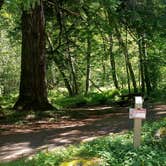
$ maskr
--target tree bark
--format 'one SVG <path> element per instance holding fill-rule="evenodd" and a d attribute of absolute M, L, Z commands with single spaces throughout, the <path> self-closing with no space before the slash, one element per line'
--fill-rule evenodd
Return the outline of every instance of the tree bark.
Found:
<path fill-rule="evenodd" d="M 77 78 L 74 65 L 73 60 L 70 53 L 69 40 L 67 43 L 68 47 L 67 45 L 68 49 L 67 47 L 68 57 L 68 61 L 70 70 L 71 74 L 70 72 L 71 76 L 71 83 L 72 87 L 73 91 L 72 89 L 73 93 L 73 97 L 74 96 L 78 94 L 78 91 Z"/>
<path fill-rule="evenodd" d="M 72 83 L 70 83 L 72 87 L 73 95 L 74 96 L 78 94 L 78 88 L 79 90 L 77 83 L 77 77 L 75 68 L 74 64 L 74 60 L 71 55 L 70 48 L 70 44 L 69 37 L 66 30 L 66 27 L 64 26 L 65 35 L 67 43 L 66 50 L 68 56 L 67 60 L 68 58 L 68 62 L 70 73 L 70 82 Z"/>
<path fill-rule="evenodd" d="M 145 86 L 144 71 L 143 57 L 142 53 L 143 55 L 142 50 L 142 40 L 141 38 L 138 42 L 139 52 L 139 56 L 140 70 L 141 84 L 141 89 L 143 95 L 145 92 Z"/>
<path fill-rule="evenodd" d="M 17 102 L 15 103 L 14 108 L 18 110 L 27 110 L 31 109 L 36 110 L 46 110 L 54 108 L 49 104 L 47 97 L 47 88 L 45 74 L 46 67 L 45 60 L 45 21 L 43 7 L 42 0 L 40 0 L 40 4 L 36 5 L 33 9 L 29 9 L 29 11 L 23 11 L 22 16 L 22 45 L 21 66 L 21 72 L 20 85 L 19 98 Z"/>
<path fill-rule="evenodd" d="M 90 72 L 90 65 L 91 51 L 91 45 L 90 34 L 88 34 L 87 41 L 87 48 L 86 63 L 86 81 L 85 94 L 87 94 L 89 90 L 89 86 Z"/>
<path fill-rule="evenodd" d="M 109 40 L 110 44 L 108 45 L 110 45 L 109 50 L 110 48 L 110 63 L 112 71 L 112 76 L 114 84 L 114 85 L 118 90 L 119 88 L 119 86 L 117 77 L 116 70 L 115 59 L 113 51 L 113 33 L 111 30 L 109 33 L 110 35 Z M 112 25 L 114 21 L 113 19 L 112 21 L 111 13 L 110 9 L 107 7 L 106 6 L 107 15 L 110 28 L 114 29 L 113 28 L 113 25 Z"/>
<path fill-rule="evenodd" d="M 110 61 L 112 72 L 112 76 L 114 84 L 114 85 L 118 90 L 119 88 L 116 72 L 115 59 L 113 52 L 113 40 L 112 35 L 111 33 L 110 40 Z"/>
<path fill-rule="evenodd" d="M 136 83 L 134 71 L 133 71 L 131 63 L 130 63 L 128 51 L 126 46 L 119 31 L 117 27 L 115 27 L 116 33 L 117 38 L 121 46 L 123 52 L 124 52 L 126 64 L 130 74 L 134 90 L 134 91 L 136 94 L 138 90 L 137 89 L 137 84 Z"/>
<path fill-rule="evenodd" d="M 145 32 L 142 36 L 142 52 L 143 60 L 144 68 L 143 66 L 144 70 L 144 75 L 145 83 L 148 96 L 149 95 L 151 90 L 152 90 L 150 79 L 149 74 L 148 68 L 147 57 L 147 49 L 146 45 Z"/>

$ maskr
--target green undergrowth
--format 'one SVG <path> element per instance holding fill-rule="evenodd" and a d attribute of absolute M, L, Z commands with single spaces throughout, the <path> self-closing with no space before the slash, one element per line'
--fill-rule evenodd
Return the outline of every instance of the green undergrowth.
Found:
<path fill-rule="evenodd" d="M 121 96 L 129 93 L 127 89 L 118 90 L 116 89 L 112 89 L 114 90 L 109 90 L 102 92 L 104 93 L 98 92 L 92 92 L 86 95 L 77 95 L 72 97 L 66 96 L 65 96 L 62 94 L 57 95 L 53 90 L 51 94 L 50 92 L 49 98 L 52 104 L 53 104 L 58 108 L 65 108 L 84 107 L 88 106 L 105 105 L 113 105 L 121 101 L 122 100 Z M 166 93 L 166 89 L 158 89 L 160 90 L 156 90 L 152 91 L 150 95 L 148 97 L 145 93 L 144 98 L 149 99 L 147 100 L 154 103 L 156 102 L 160 102 L 165 104 Z M 122 101 L 122 102 L 126 102 L 126 105 L 129 106 L 131 105 L 127 99 L 126 101 Z M 133 90 L 130 92 L 134 94 Z M 140 93 L 140 90 L 139 91 Z"/>
<path fill-rule="evenodd" d="M 150 97 L 151 102 L 157 102 L 166 104 L 166 88 L 162 88 L 164 89 L 155 90 L 151 92 Z"/>
<path fill-rule="evenodd" d="M 116 101 L 119 100 L 120 92 L 117 90 L 111 90 L 109 91 L 108 91 L 101 93 L 96 92 L 90 93 L 86 95 L 79 95 L 71 97 L 64 96 L 56 97 L 55 98 L 56 94 L 52 93 L 51 92 L 50 99 L 51 103 L 55 104 L 56 107 L 61 108 L 70 108 L 77 107 L 90 106 L 101 105 L 108 104 L 112 104 Z"/>
<path fill-rule="evenodd" d="M 121 95 L 128 94 L 128 90 L 124 89 L 120 91 L 113 89 L 115 90 L 109 90 L 105 91 L 102 93 L 96 92 L 90 93 L 86 95 L 80 95 L 72 97 L 70 97 L 66 96 L 66 92 L 65 94 L 58 91 L 53 90 L 49 92 L 49 99 L 52 104 L 57 108 L 59 109 L 58 112 L 55 108 L 55 110 L 49 110 L 44 112 L 42 111 L 32 111 L 34 110 L 24 111 L 19 112 L 13 110 L 12 108 L 17 99 L 18 95 L 19 94 L 11 94 L 7 96 L 0 96 L 0 123 L 7 124 L 11 123 L 14 124 L 19 124 L 19 125 L 27 123 L 30 121 L 34 121 L 36 120 L 43 119 L 47 121 L 51 121 L 53 122 L 59 120 L 59 117 L 66 116 L 74 118 L 84 118 L 89 115 L 83 114 L 81 113 L 83 112 L 77 112 L 77 114 L 67 111 L 68 109 L 65 110 L 65 108 L 86 107 L 102 105 L 111 105 L 120 106 L 119 104 L 115 105 L 121 100 Z M 160 90 L 152 92 L 151 91 L 151 95 L 147 98 L 150 100 L 147 100 L 154 103 L 157 102 L 164 103 L 165 105 L 166 92 L 164 89 Z M 125 103 L 129 107 L 132 103 L 126 100 L 121 102 Z"/>
<path fill-rule="evenodd" d="M 118 89 L 113 89 L 111 90 L 103 91 L 103 93 L 99 92 L 91 92 L 86 95 L 77 95 L 72 97 L 68 96 L 67 95 L 66 93 L 55 90 L 51 90 L 48 95 L 49 97 L 49 101 L 57 108 L 69 108 L 89 106 L 104 105 L 111 105 L 121 100 L 121 95 L 127 94 L 129 93 L 127 89 L 117 90 Z M 18 94 L 14 94 L 16 93 L 5 96 L 0 96 L 0 108 L 6 109 L 11 109 L 16 101 L 18 96 Z M 153 102 L 165 102 L 166 94 L 166 89 L 162 89 L 158 90 L 153 90 L 148 98 L 150 100 Z M 131 93 L 133 93 L 133 90 L 131 90 Z"/>
<path fill-rule="evenodd" d="M 9 95 L 4 96 L 0 96 L 0 106 L 5 109 L 10 108 L 12 108 L 14 104 L 15 103 L 18 96 L 18 94 L 14 93 Z"/>
<path fill-rule="evenodd" d="M 78 159 L 82 159 L 89 160 L 97 157 L 101 161 L 100 165 L 103 166 L 162 166 L 166 165 L 166 137 L 159 138 L 155 138 L 155 131 L 162 127 L 166 127 L 166 119 L 162 119 L 162 120 L 154 122 L 149 122 L 144 124 L 142 134 L 142 145 L 138 148 L 134 150 L 132 143 L 133 135 L 132 131 L 125 134 L 115 134 L 104 137 L 101 137 L 90 142 L 82 143 L 78 145 L 70 146 L 66 148 L 59 148 L 52 152 L 47 151 L 36 154 L 33 158 L 29 159 L 24 159 L 14 162 L 4 164 L 0 164 L 0 166 L 47 166 L 60 166 L 64 162 L 66 163 Z M 66 164 L 66 166 L 71 166 L 71 165 Z M 77 165 L 72 165 L 73 166 Z"/>

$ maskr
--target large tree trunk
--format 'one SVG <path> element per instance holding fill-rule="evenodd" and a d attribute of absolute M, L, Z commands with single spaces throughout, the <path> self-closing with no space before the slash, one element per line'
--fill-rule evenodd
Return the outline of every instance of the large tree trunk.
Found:
<path fill-rule="evenodd" d="M 15 109 L 20 110 L 25 110 L 29 109 L 38 110 L 45 110 L 50 109 L 53 107 L 48 103 L 47 96 L 47 90 L 45 74 L 46 67 L 45 62 L 45 24 L 44 13 L 43 9 L 42 0 L 40 0 L 40 4 L 36 5 L 36 7 L 27 11 L 23 11 L 22 16 L 22 46 L 21 67 L 21 74 L 20 87 L 19 98 L 14 107 Z"/>

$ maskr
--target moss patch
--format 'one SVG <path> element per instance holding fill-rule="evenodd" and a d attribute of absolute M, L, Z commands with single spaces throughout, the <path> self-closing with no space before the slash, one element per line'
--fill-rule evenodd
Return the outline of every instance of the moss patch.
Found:
<path fill-rule="evenodd" d="M 60 166 L 101 166 L 101 159 L 97 158 L 93 158 L 89 159 L 78 158 L 80 159 L 76 159 L 71 161 L 67 161 L 60 164 Z"/>

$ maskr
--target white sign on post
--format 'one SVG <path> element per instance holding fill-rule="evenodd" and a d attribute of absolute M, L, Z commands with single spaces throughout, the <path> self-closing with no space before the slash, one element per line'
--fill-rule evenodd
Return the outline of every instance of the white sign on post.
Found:
<path fill-rule="evenodd" d="M 143 102 L 143 98 L 140 96 L 136 96 L 135 99 L 135 108 L 142 108 Z"/>
<path fill-rule="evenodd" d="M 130 108 L 129 111 L 129 117 L 130 119 L 134 119 L 134 141 L 133 139 L 134 147 L 136 148 L 140 146 L 141 140 L 141 127 L 142 119 L 145 119 L 146 117 L 146 109 L 142 108 L 143 104 L 143 98 L 140 96 L 136 96 L 135 99 L 135 108 Z"/>
<path fill-rule="evenodd" d="M 132 119 L 136 118 L 145 119 L 146 117 L 146 109 L 140 108 L 142 109 L 138 109 L 130 108 L 129 111 L 129 118 Z"/>

